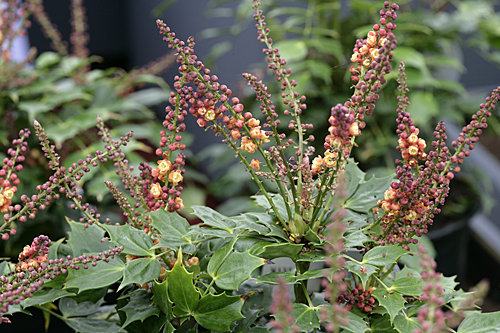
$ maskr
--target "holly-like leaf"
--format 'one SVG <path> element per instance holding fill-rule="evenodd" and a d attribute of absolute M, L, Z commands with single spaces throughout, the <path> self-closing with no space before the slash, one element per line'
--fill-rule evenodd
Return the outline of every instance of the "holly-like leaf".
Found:
<path fill-rule="evenodd" d="M 127 285 L 132 283 L 136 283 L 142 285 L 155 279 L 160 275 L 161 266 L 157 259 L 149 257 L 147 258 L 140 258 L 129 261 L 123 271 L 123 280 L 121 284 L 118 289 L 119 291 Z"/>
<path fill-rule="evenodd" d="M 304 304 L 294 304 L 292 312 L 290 314 L 293 319 L 294 317 L 294 323 L 290 326 L 298 326 L 300 332 L 307 332 L 314 328 L 319 328 L 319 315 L 318 308 L 308 306 Z"/>
<path fill-rule="evenodd" d="M 348 249 L 352 247 L 363 246 L 364 243 L 371 240 L 367 235 L 360 230 L 355 230 L 351 232 L 347 232 L 344 236 L 345 240 L 344 248 Z"/>
<path fill-rule="evenodd" d="M 303 244 L 287 243 L 276 243 L 264 242 L 260 242 L 253 245 L 250 251 L 253 253 L 257 254 L 264 258 L 268 259 L 272 259 L 282 257 L 286 257 L 290 258 L 294 260 L 303 247 Z"/>
<path fill-rule="evenodd" d="M 227 290 L 236 290 L 243 281 L 251 278 L 251 273 L 257 268 L 265 264 L 264 259 L 254 256 L 247 251 L 245 252 L 233 252 L 222 264 L 214 277 L 216 285 L 220 288 Z"/>
<path fill-rule="evenodd" d="M 403 309 L 406 302 L 404 298 L 398 293 L 386 290 L 383 288 L 379 288 L 373 291 L 373 296 L 378 300 L 379 304 L 387 310 L 390 317 L 390 322 L 392 323 L 399 312 Z"/>
<path fill-rule="evenodd" d="M 355 262 L 351 261 L 346 261 L 344 267 L 350 272 L 357 275 L 361 280 L 363 288 L 365 288 L 368 278 L 378 270 L 378 267 L 368 264 L 359 264 Z"/>
<path fill-rule="evenodd" d="M 360 317 L 355 314 L 351 311 L 350 311 L 346 313 L 349 320 L 347 324 L 344 324 L 340 323 L 340 326 L 344 331 L 354 333 L 363 333 L 367 331 L 369 331 L 368 323 Z M 331 307 L 329 304 L 326 311 L 331 311 Z"/>
<path fill-rule="evenodd" d="M 214 253 L 207 266 L 207 273 L 214 279 L 219 269 L 224 262 L 233 250 L 235 244 L 237 240 L 237 237 L 234 237 L 231 241 L 227 243 Z"/>
<path fill-rule="evenodd" d="M 204 206 L 190 206 L 193 210 L 192 214 L 196 216 L 202 220 L 205 224 L 215 228 L 223 230 L 231 234 L 233 234 L 235 230 L 235 224 L 228 219 L 227 217 L 208 207 Z"/>
<path fill-rule="evenodd" d="M 307 252 L 298 256 L 297 257 L 296 261 L 311 262 L 324 262 L 327 256 L 324 252 L 314 251 L 310 252 Z"/>
<path fill-rule="evenodd" d="M 378 178 L 374 176 L 367 181 L 361 181 L 355 191 L 345 202 L 344 207 L 357 212 L 368 213 L 372 208 L 376 206 L 377 201 L 383 198 L 385 192 L 389 187 L 390 184 L 394 177 L 393 175 L 391 175 L 382 178 Z"/>
<path fill-rule="evenodd" d="M 126 319 L 122 327 L 123 328 L 132 322 L 139 320 L 142 322 L 147 318 L 151 316 L 159 316 L 161 310 L 153 304 L 152 299 L 152 294 L 144 290 L 139 289 L 130 294 L 130 299 L 128 303 L 123 307 L 118 310 L 125 313 Z"/>
<path fill-rule="evenodd" d="M 247 214 L 243 214 L 238 216 L 227 218 L 227 219 L 234 223 L 237 227 L 237 232 L 241 232 L 239 231 L 242 230 L 246 229 L 250 231 L 255 232 L 261 235 L 266 235 L 269 233 L 270 229 L 266 226 L 263 225 L 256 222 L 256 219 Z"/>
<path fill-rule="evenodd" d="M 153 286 L 154 302 L 163 312 L 166 316 L 168 321 L 173 318 L 172 309 L 172 302 L 169 298 L 168 293 L 168 282 L 166 278 L 161 284 L 154 280 Z"/>
<path fill-rule="evenodd" d="M 394 327 L 399 333 L 403 333 L 414 332 L 415 329 L 420 329 L 420 326 L 416 318 L 408 318 L 407 316 L 403 315 L 397 315 L 395 319 L 394 320 Z"/>
<path fill-rule="evenodd" d="M 500 320 L 500 312 L 484 313 L 477 312 L 473 312 L 466 316 L 466 317 L 459 326 L 456 333 L 500 333 L 500 325 L 499 327 Z"/>
<path fill-rule="evenodd" d="M 116 257 L 107 262 L 98 262 L 95 267 L 89 267 L 88 269 L 70 270 L 66 281 L 65 288 L 71 289 L 72 288 L 77 288 L 81 292 L 86 290 L 102 288 L 110 285 L 122 278 L 125 265 L 122 260 Z"/>
<path fill-rule="evenodd" d="M 257 284 L 258 283 L 278 284 L 278 280 L 282 279 L 288 284 L 294 284 L 300 281 L 312 279 L 325 277 L 325 269 L 316 269 L 312 270 L 308 270 L 302 274 L 296 275 L 286 272 L 273 272 L 262 276 L 256 277 Z"/>
<path fill-rule="evenodd" d="M 68 218 L 66 218 L 71 230 L 68 234 L 69 234 L 67 242 L 71 248 L 74 256 L 75 257 L 85 254 L 106 251 L 113 247 L 108 241 L 102 242 L 101 241 L 104 237 L 104 231 L 96 225 L 90 225 L 86 228 L 84 224 L 73 221 Z"/>
<path fill-rule="evenodd" d="M 118 246 L 124 246 L 123 253 L 139 256 L 155 256 L 154 250 L 150 250 L 154 243 L 144 231 L 136 229 L 127 224 L 120 226 L 104 225 L 103 227 L 107 230 L 110 235 L 112 243 Z"/>
<path fill-rule="evenodd" d="M 107 333 L 123 332 L 120 327 L 116 323 L 110 322 L 100 319 L 80 317 L 73 317 L 65 320 L 65 323 L 70 327 L 77 332 Z"/>
<path fill-rule="evenodd" d="M 28 298 L 25 300 L 20 302 L 21 307 L 27 307 L 52 302 L 58 299 L 69 296 L 74 296 L 76 294 L 63 289 L 41 289 L 33 294 L 33 297 Z"/>
<path fill-rule="evenodd" d="M 279 194 L 269 194 L 276 208 L 277 208 L 278 214 L 285 219 L 287 219 L 288 215 L 283 197 Z M 254 195 L 256 196 L 252 196 L 258 206 L 260 206 L 264 208 L 270 212 L 274 212 L 270 204 L 265 195 Z"/>
<path fill-rule="evenodd" d="M 370 325 L 371 333 L 398 333 L 393 327 L 390 320 L 389 316 L 385 315 L 384 315 L 376 317 L 372 321 L 371 319 Z"/>
<path fill-rule="evenodd" d="M 208 294 L 201 298 L 193 315 L 195 319 L 200 325 L 209 330 L 222 332 L 230 330 L 230 324 L 235 321 L 244 317 L 241 313 L 241 308 L 243 304 L 243 300 L 238 296 L 228 296 L 224 293 L 219 295 L 214 295 Z"/>
<path fill-rule="evenodd" d="M 391 245 L 387 246 L 380 246 L 373 249 L 367 252 L 363 257 L 363 263 L 370 264 L 376 266 L 386 266 L 397 262 L 400 257 L 405 254 L 409 253 L 409 251 L 403 249 L 398 245 Z"/>
<path fill-rule="evenodd" d="M 178 253 L 178 258 L 172 270 L 167 274 L 168 282 L 168 293 L 170 298 L 181 311 L 192 314 L 197 307 L 199 301 L 200 293 L 195 287 L 193 281 L 193 273 L 188 273 L 185 268 L 181 265 L 182 259 L 182 250 L 180 249 Z"/>
<path fill-rule="evenodd" d="M 389 289 L 397 292 L 403 295 L 408 296 L 412 296 L 417 297 L 421 296 L 422 292 L 422 288 L 425 282 L 420 278 L 416 277 L 402 277 L 404 278 L 397 279 L 392 285 Z"/>
<path fill-rule="evenodd" d="M 261 224 L 265 226 L 270 229 L 270 232 L 266 235 L 270 237 L 275 236 L 288 241 L 289 239 L 285 232 L 280 227 L 276 225 L 276 222 L 270 214 L 262 213 L 248 213 L 246 214 L 254 217 L 257 218 L 257 223 Z"/>
<path fill-rule="evenodd" d="M 89 302 L 85 302 L 77 303 L 74 299 L 68 298 L 61 298 L 58 304 L 59 309 L 65 318 L 75 317 L 79 317 L 88 316 L 99 312 L 99 308 L 104 301 L 102 300 L 96 303 Z"/>
<path fill-rule="evenodd" d="M 346 188 L 348 198 L 352 196 L 358 187 L 360 183 L 364 181 L 366 174 L 358 167 L 358 163 L 354 161 L 350 158 L 345 168 L 346 181 L 347 185 L 347 190 Z"/>
<path fill-rule="evenodd" d="M 177 213 L 171 213 L 160 209 L 148 214 L 152 220 L 151 225 L 161 232 L 161 237 L 158 244 L 153 248 L 166 247 L 173 250 L 177 250 L 181 246 L 185 253 L 193 253 L 196 249 L 191 239 L 187 234 L 190 230 L 190 226 L 186 219 L 185 219 Z"/>

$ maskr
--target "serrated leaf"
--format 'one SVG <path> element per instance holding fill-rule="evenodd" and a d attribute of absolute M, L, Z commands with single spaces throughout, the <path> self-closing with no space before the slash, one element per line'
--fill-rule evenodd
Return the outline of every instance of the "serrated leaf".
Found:
<path fill-rule="evenodd" d="M 395 263 L 403 255 L 409 253 L 409 251 L 403 249 L 398 245 L 390 245 L 386 246 L 380 246 L 370 250 L 363 257 L 363 261 L 361 262 L 377 266 L 386 266 Z"/>
<path fill-rule="evenodd" d="M 325 277 L 325 269 L 315 269 L 306 271 L 302 274 L 296 275 L 291 273 L 285 272 L 274 272 L 259 276 L 255 278 L 257 283 L 278 284 L 278 280 L 282 279 L 288 284 L 294 284 L 300 281 L 312 279 Z"/>
<path fill-rule="evenodd" d="M 152 219 L 151 225 L 161 232 L 161 237 L 157 246 L 166 247 L 175 251 L 180 247 L 182 247 L 184 252 L 192 254 L 196 248 L 192 243 L 191 237 L 185 235 L 190 231 L 190 226 L 186 219 L 185 219 L 177 213 L 170 213 L 161 209 L 148 214 Z M 189 250 L 185 248 L 189 246 Z"/>
<path fill-rule="evenodd" d="M 475 312 L 468 314 L 459 326 L 456 333 L 500 333 L 500 326 L 497 324 L 500 323 L 500 312 L 485 313 Z"/>
<path fill-rule="evenodd" d="M 223 230 L 233 235 L 235 228 L 235 224 L 226 218 L 227 217 L 208 207 L 204 206 L 192 206 L 193 211 L 192 214 L 196 216 L 202 220 L 205 224 L 215 228 Z"/>
<path fill-rule="evenodd" d="M 10 266 L 12 264 L 8 261 L 3 261 L 1 262 L 0 263 L 0 276 L 6 276 L 13 272 L 13 271 Z"/>
<path fill-rule="evenodd" d="M 66 290 L 60 289 L 43 289 L 34 293 L 32 297 L 28 298 L 25 300 L 20 302 L 20 306 L 27 307 L 52 302 L 58 299 L 69 296 L 73 296 L 76 294 Z"/>
<path fill-rule="evenodd" d="M 414 330 L 419 329 L 420 329 L 420 326 L 416 318 L 409 318 L 404 315 L 397 315 L 395 319 L 394 320 L 394 328 L 400 333 L 405 333 L 414 332 Z"/>
<path fill-rule="evenodd" d="M 287 243 L 275 243 L 264 245 L 262 243 L 258 243 L 251 248 L 254 252 L 258 244 L 262 245 L 262 252 L 258 253 L 261 257 L 268 259 L 272 259 L 280 257 L 288 257 L 295 261 L 296 255 L 303 249 L 303 244 Z"/>
<path fill-rule="evenodd" d="M 248 213 L 246 214 L 254 217 L 257 218 L 257 223 L 261 224 L 269 228 L 270 232 L 266 235 L 270 237 L 275 236 L 276 236 L 285 240 L 289 241 L 289 239 L 285 232 L 280 227 L 276 225 L 276 222 L 270 214 L 262 213 Z"/>
<path fill-rule="evenodd" d="M 342 218 L 342 222 L 346 222 L 346 230 L 353 230 L 351 229 L 357 230 L 360 228 L 366 227 L 368 225 L 367 218 L 368 220 L 368 215 L 356 212 L 349 210 L 345 210 L 345 214 Z"/>
<path fill-rule="evenodd" d="M 324 262 L 327 257 L 329 257 L 323 252 L 313 251 L 311 252 L 307 252 L 302 254 L 298 256 L 297 257 L 296 261 L 311 262 Z"/>
<path fill-rule="evenodd" d="M 123 332 L 120 327 L 116 323 L 110 322 L 104 320 L 92 318 L 88 318 L 72 317 L 74 318 L 69 318 L 65 320 L 66 324 L 77 332 L 107 333 Z"/>
<path fill-rule="evenodd" d="M 124 246 L 124 250 L 121 252 L 124 253 L 139 256 L 154 256 L 155 254 L 154 250 L 150 250 L 154 243 L 144 231 L 136 229 L 127 224 L 126 225 L 118 226 L 104 225 L 103 227 L 107 230 L 110 235 L 112 243 L 118 246 Z"/>
<path fill-rule="evenodd" d="M 142 286 L 144 284 L 151 281 L 159 277 L 161 266 L 157 259 L 149 257 L 150 258 L 140 258 L 129 261 L 123 271 L 123 279 L 121 284 L 118 289 L 118 291 L 125 287 L 127 285 L 132 283 L 136 283 Z"/>
<path fill-rule="evenodd" d="M 215 278 L 219 269 L 224 262 L 233 250 L 235 244 L 237 240 L 237 237 L 234 237 L 232 240 L 224 245 L 218 250 L 213 254 L 207 266 L 207 273 L 213 278 Z"/>
<path fill-rule="evenodd" d="M 307 55 L 308 50 L 305 42 L 301 40 L 297 39 L 288 39 L 290 40 L 285 40 L 274 43 L 274 47 L 278 48 L 281 56 L 284 60 L 285 58 L 287 62 L 298 62 L 305 59 Z"/>
<path fill-rule="evenodd" d="M 250 231 L 256 232 L 261 235 L 267 235 L 270 231 L 268 227 L 261 224 L 257 223 L 257 221 L 249 215 L 245 214 L 243 214 L 238 216 L 227 218 L 227 220 L 229 220 L 235 224 L 239 233 L 240 230 L 246 229 Z"/>
<path fill-rule="evenodd" d="M 371 241 L 371 239 L 364 233 L 360 230 L 355 230 L 351 232 L 347 232 L 344 236 L 345 240 L 344 248 L 348 249 L 352 247 L 363 246 L 364 242 Z"/>
<path fill-rule="evenodd" d="M 125 265 L 122 260 L 116 257 L 107 262 L 100 262 L 94 267 L 89 267 L 88 269 L 70 270 L 64 287 L 69 289 L 76 288 L 81 292 L 86 290 L 95 289 L 106 287 L 116 282 L 122 278 Z"/>
<path fill-rule="evenodd" d="M 67 244 L 68 243 L 72 250 L 74 257 L 90 253 L 103 252 L 108 250 L 113 247 L 108 241 L 102 242 L 101 241 L 104 237 L 105 232 L 98 225 L 89 225 L 86 229 L 84 224 L 73 221 L 66 217 L 66 220 L 69 225 L 71 230 L 69 233 Z"/>
<path fill-rule="evenodd" d="M 153 286 L 154 302 L 163 312 L 166 316 L 168 321 L 173 318 L 172 309 L 173 304 L 168 295 L 168 282 L 166 278 L 161 284 L 154 280 Z"/>
<path fill-rule="evenodd" d="M 74 300 L 70 298 L 63 298 L 59 300 L 58 305 L 59 309 L 65 318 L 75 317 L 79 317 L 88 316 L 99 312 L 99 308 L 103 302 L 103 300 L 95 304 L 91 302 L 84 302 L 78 303 Z"/>
<path fill-rule="evenodd" d="M 358 167 L 358 163 L 354 161 L 350 158 L 345 168 L 346 181 L 347 185 L 346 192 L 347 190 L 347 198 L 351 197 L 354 193 L 361 182 L 364 181 L 366 174 Z"/>
<path fill-rule="evenodd" d="M 278 212 L 282 218 L 287 219 L 288 215 L 285 202 L 280 194 L 269 194 Z M 255 200 L 256 204 L 264 208 L 270 212 L 274 212 L 269 202 L 265 196 L 263 195 L 256 195 L 251 197 Z"/>
<path fill-rule="evenodd" d="M 157 307 L 153 305 L 152 299 L 152 294 L 144 290 L 139 289 L 130 294 L 130 300 L 127 305 L 118 310 L 125 313 L 126 319 L 122 327 L 123 328 L 132 322 L 139 320 L 142 322 L 147 318 L 151 316 L 159 316 L 161 310 Z"/>
<path fill-rule="evenodd" d="M 373 291 L 373 295 L 378 301 L 380 306 L 383 306 L 387 310 L 390 317 L 390 322 L 392 323 L 397 314 L 403 309 L 406 302 L 404 298 L 400 294 L 386 290 L 382 287 Z"/>
<path fill-rule="evenodd" d="M 188 313 L 193 313 L 197 306 L 199 301 L 200 293 L 195 287 L 193 281 L 193 274 L 187 272 L 185 268 L 181 265 L 182 259 L 182 250 L 179 250 L 177 260 L 172 270 L 167 274 L 168 282 L 168 293 L 170 298 L 181 311 Z"/>
<path fill-rule="evenodd" d="M 364 181 L 360 182 L 354 193 L 344 202 L 344 207 L 357 212 L 366 213 L 370 212 L 371 209 L 376 206 L 377 201 L 383 198 L 385 191 L 388 189 L 391 182 L 394 177 L 393 175 L 388 175 L 390 176 L 379 178 L 372 176 L 368 181 Z"/>
<path fill-rule="evenodd" d="M 193 315 L 196 321 L 202 326 L 207 329 L 220 332 L 229 330 L 230 326 L 229 325 L 235 321 L 244 317 L 241 313 L 241 308 L 243 305 L 242 299 L 238 296 L 228 296 L 224 293 L 219 295 L 214 295 L 208 294 L 201 298 Z"/>
<path fill-rule="evenodd" d="M 398 279 L 393 283 L 389 289 L 397 292 L 403 295 L 408 296 L 412 296 L 417 297 L 421 296 L 422 292 L 422 288 L 425 283 L 421 278 L 415 277 L 404 277 L 399 279 Z"/>
<path fill-rule="evenodd" d="M 374 318 L 376 319 L 371 320 L 370 325 L 371 333 L 398 333 L 393 327 L 390 320 L 389 316 L 385 315 L 384 315 Z"/>
<path fill-rule="evenodd" d="M 366 286 L 366 283 L 369 277 L 376 272 L 379 268 L 375 266 L 368 264 L 359 264 L 355 262 L 349 260 L 345 263 L 344 267 L 350 272 L 358 276 L 361 280 L 363 288 L 367 287 Z"/>
<path fill-rule="evenodd" d="M 307 332 L 314 328 L 319 328 L 319 317 L 318 308 L 310 307 L 304 304 L 294 304 L 293 309 L 290 315 L 295 321 L 289 326 L 298 326 L 300 332 Z M 275 314 L 272 316 L 276 318 Z"/>
<path fill-rule="evenodd" d="M 348 332 L 355 333 L 363 333 L 367 331 L 369 331 L 368 323 L 365 321 L 360 317 L 353 313 L 354 312 L 349 311 L 348 313 L 347 311 L 347 317 L 349 320 L 347 324 L 340 323 L 340 327 L 344 330 Z M 328 305 L 327 311 L 331 310 L 331 306 Z"/>
<path fill-rule="evenodd" d="M 236 290 L 241 283 L 245 280 L 251 278 L 251 273 L 257 268 L 265 264 L 264 259 L 254 256 L 247 251 L 245 252 L 233 252 L 220 267 L 215 277 L 214 278 L 218 287 L 227 290 Z"/>

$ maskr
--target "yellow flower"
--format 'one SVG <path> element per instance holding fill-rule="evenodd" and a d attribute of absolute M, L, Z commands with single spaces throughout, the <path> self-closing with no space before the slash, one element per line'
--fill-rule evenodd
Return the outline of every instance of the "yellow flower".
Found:
<path fill-rule="evenodd" d="M 325 154 L 325 156 L 323 160 L 327 167 L 331 168 L 332 167 L 336 165 L 336 160 L 335 160 L 338 154 L 334 152 L 326 151 Z"/>
<path fill-rule="evenodd" d="M 158 183 L 156 183 L 152 185 L 150 190 L 150 194 L 153 195 L 156 200 L 157 200 L 161 199 L 163 192 L 160 184 Z"/>
<path fill-rule="evenodd" d="M 180 207 L 178 208 L 182 209 L 184 208 L 183 201 L 181 198 L 177 197 L 174 200 L 175 204 L 179 204 Z"/>
<path fill-rule="evenodd" d="M 216 115 L 213 109 L 209 109 L 205 114 L 204 116 L 205 120 L 209 121 L 213 121 L 214 120 Z"/>
<path fill-rule="evenodd" d="M 256 146 L 248 136 L 244 136 L 242 139 L 241 145 L 240 148 L 241 149 L 247 152 L 252 154 L 255 152 Z"/>
<path fill-rule="evenodd" d="M 175 170 L 177 171 L 174 171 L 169 174 L 169 179 L 168 177 L 169 182 L 171 182 L 176 186 L 181 182 L 183 181 L 183 177 L 180 170 Z"/>
<path fill-rule="evenodd" d="M 257 171 L 260 170 L 260 161 L 257 159 L 253 159 L 250 164 L 253 169 Z"/>
<path fill-rule="evenodd" d="M 323 162 L 324 162 L 322 157 L 320 156 L 318 156 L 314 158 L 312 162 L 312 167 L 311 167 L 313 174 L 316 174 L 320 172 L 322 167 Z"/>
<path fill-rule="evenodd" d="M 166 175 L 171 169 L 172 163 L 168 160 L 165 159 L 157 162 L 158 164 L 159 173 L 163 175 Z"/>
<path fill-rule="evenodd" d="M 2 193 L 4 197 L 8 200 L 11 200 L 13 198 L 16 191 L 15 188 L 11 187 L 7 187 L 9 188 L 5 188 Z"/>
<path fill-rule="evenodd" d="M 6 201 L 4 196 L 1 194 L 0 195 L 0 206 L 3 206 L 5 202 Z"/>
<path fill-rule="evenodd" d="M 408 153 L 413 156 L 417 155 L 419 151 L 419 148 L 417 146 L 411 145 L 408 149 Z"/>

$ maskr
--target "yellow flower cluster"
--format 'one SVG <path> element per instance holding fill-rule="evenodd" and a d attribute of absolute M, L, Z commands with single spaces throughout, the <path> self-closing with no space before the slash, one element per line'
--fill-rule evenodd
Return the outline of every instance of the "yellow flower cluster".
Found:
<path fill-rule="evenodd" d="M 374 31 L 369 31 L 367 36 L 366 43 L 356 51 L 355 51 L 351 57 L 351 62 L 358 63 L 362 65 L 367 68 L 370 67 L 371 63 L 379 56 L 378 48 L 383 46 L 387 39 L 383 38 L 378 39 L 378 33 Z"/>
<path fill-rule="evenodd" d="M 12 199 L 14 196 L 17 189 L 16 187 L 5 187 L 0 195 L 0 213 L 4 213 L 8 212 L 8 208 L 12 203 Z"/>

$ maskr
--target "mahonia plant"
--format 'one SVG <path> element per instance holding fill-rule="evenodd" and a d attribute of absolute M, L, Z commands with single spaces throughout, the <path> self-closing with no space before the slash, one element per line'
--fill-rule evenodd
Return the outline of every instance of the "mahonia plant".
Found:
<path fill-rule="evenodd" d="M 239 98 L 213 74 L 194 53 L 194 38 L 182 42 L 162 20 L 156 21 L 167 47 L 175 51 L 178 68 L 161 132 L 156 165 L 141 163 L 136 174 L 122 151 L 133 133 L 114 140 L 100 117 L 97 125 L 105 147 L 68 167 L 61 166 L 59 156 L 40 123 L 34 122 L 34 128 L 53 174 L 32 197 L 21 195 L 19 205 L 14 202 L 29 129 L 23 130 L 10 149 L 0 174 L 3 240 L 16 233 L 16 224 L 32 219 L 55 200 L 66 197 L 81 214 L 80 222 L 69 220 L 69 239 L 53 242 L 42 234 L 24 248 L 15 265 L 5 261 L 0 264 L 0 299 L 3 322 L 9 322 L 8 314 L 37 308 L 60 319 L 76 331 L 126 332 L 400 332 L 448 332 L 495 331 L 500 314 L 475 311 L 476 302 L 485 295 L 486 285 L 482 284 L 472 293 L 456 290 L 457 282 L 436 272 L 436 263 L 422 246 L 417 250 L 418 237 L 424 237 L 448 194 L 450 183 L 466 156 L 470 154 L 500 96 L 500 88 L 495 89 L 449 149 L 444 121 L 438 123 L 430 147 L 421 137 L 409 113 L 404 63 L 399 64 L 399 106 L 397 112 L 398 158 L 395 176 L 367 178 L 350 156 L 365 126 L 365 117 L 373 115 L 378 97 L 392 66 L 398 5 L 385 2 L 378 21 L 364 39 L 356 41 L 351 59 L 352 96 L 345 103 L 332 106 L 323 152 L 317 154 L 309 143 L 314 139 L 313 126 L 302 122 L 301 114 L 307 110 L 306 97 L 300 94 L 290 69 L 273 42 L 258 0 L 253 1 L 255 24 L 269 68 L 281 86 L 278 98 L 273 97 L 264 83 L 251 73 L 242 74 L 260 103 L 261 117 L 245 109 Z M 188 113 L 196 117 L 198 125 L 215 133 L 240 159 L 261 191 L 253 198 L 264 210 L 227 217 L 206 206 L 191 206 L 192 213 L 204 223 L 191 226 L 180 213 L 184 207 L 182 196 L 186 154 L 182 138 Z M 107 161 L 112 161 L 123 184 L 105 183 L 122 211 L 124 223 L 106 219 L 84 200 L 77 186 L 85 173 Z M 277 258 L 289 258 L 292 270 L 267 272 Z M 121 293 L 116 305 L 104 305 L 104 296 L 114 289 Z M 401 260 L 418 255 L 421 264 L 403 266 Z M 312 279 L 321 279 L 321 289 L 312 290 Z M 277 114 L 277 99 L 285 105 L 284 114 Z M 283 132 L 281 122 L 287 121 L 290 132 Z M 327 268 L 312 268 L 316 263 L 325 263 Z"/>

